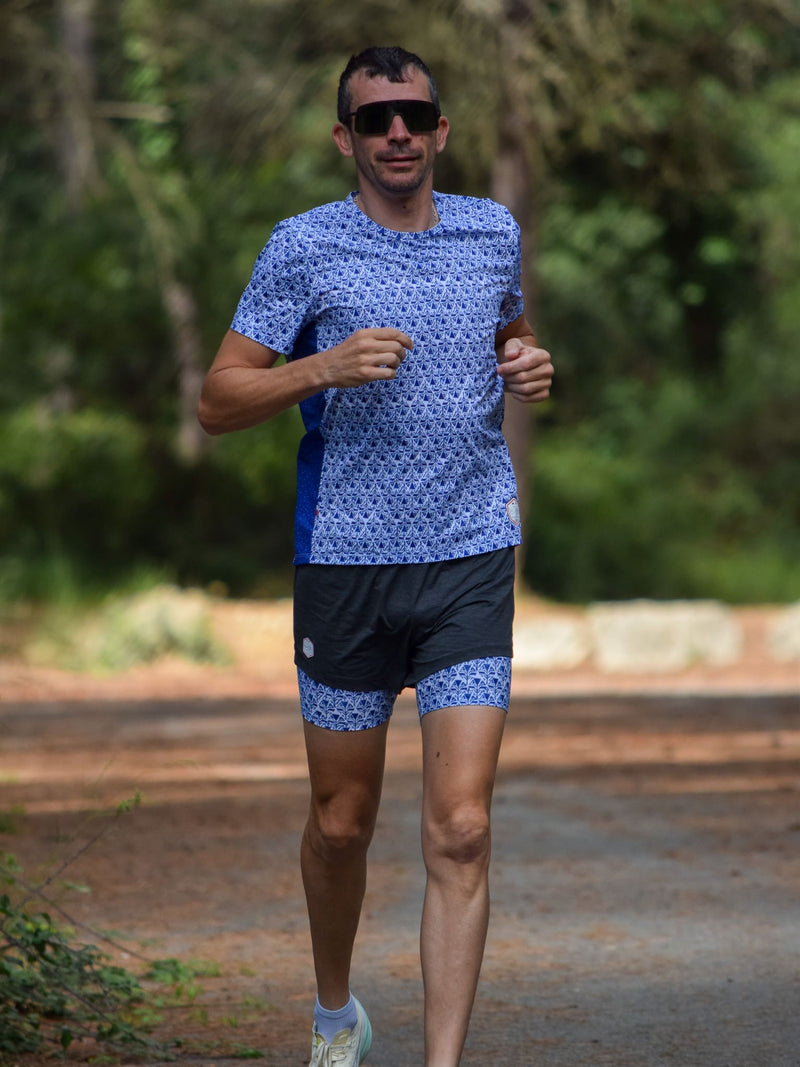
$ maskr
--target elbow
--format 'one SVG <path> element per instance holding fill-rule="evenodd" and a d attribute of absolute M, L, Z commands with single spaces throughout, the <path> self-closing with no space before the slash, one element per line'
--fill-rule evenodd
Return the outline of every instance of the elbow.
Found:
<path fill-rule="evenodd" d="M 205 397 L 201 396 L 197 409 L 197 415 L 198 421 L 205 433 L 211 436 L 216 436 L 224 433 L 226 428 L 221 419 L 219 412 L 214 410 L 214 408 Z"/>

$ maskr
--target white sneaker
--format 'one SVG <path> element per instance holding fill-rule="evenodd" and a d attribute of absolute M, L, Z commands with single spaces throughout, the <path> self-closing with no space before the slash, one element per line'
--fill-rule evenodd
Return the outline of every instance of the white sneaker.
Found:
<path fill-rule="evenodd" d="M 312 1053 L 309 1067 L 332 1067 L 337 1064 L 341 1067 L 359 1067 L 365 1058 L 371 1046 L 372 1038 L 371 1024 L 363 1007 L 354 996 L 357 1017 L 357 1021 L 353 1029 L 344 1029 L 338 1032 L 330 1043 L 326 1042 L 314 1027 L 312 1034 Z"/>

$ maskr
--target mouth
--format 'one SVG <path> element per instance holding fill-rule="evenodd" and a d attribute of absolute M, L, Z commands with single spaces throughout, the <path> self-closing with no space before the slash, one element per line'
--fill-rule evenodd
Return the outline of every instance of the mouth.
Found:
<path fill-rule="evenodd" d="M 388 165 L 406 165 L 414 163 L 419 159 L 419 156 L 415 154 L 403 155 L 379 156 L 380 163 L 381 162 Z"/>

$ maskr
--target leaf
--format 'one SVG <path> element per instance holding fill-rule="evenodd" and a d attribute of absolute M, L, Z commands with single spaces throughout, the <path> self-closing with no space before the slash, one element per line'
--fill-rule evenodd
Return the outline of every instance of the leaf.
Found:
<path fill-rule="evenodd" d="M 88 894 L 92 892 L 89 886 L 83 883 L 68 881 L 63 881 L 62 884 L 63 888 L 82 894 Z"/>

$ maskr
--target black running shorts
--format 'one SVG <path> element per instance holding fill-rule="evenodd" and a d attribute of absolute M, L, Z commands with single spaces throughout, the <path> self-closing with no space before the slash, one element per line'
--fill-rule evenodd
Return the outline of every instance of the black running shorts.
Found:
<path fill-rule="evenodd" d="M 302 564 L 295 571 L 294 606 L 295 664 L 312 679 L 332 688 L 356 691 L 384 690 L 397 692 L 442 669 L 466 661 L 488 657 L 511 657 L 514 602 L 514 548 L 454 560 L 420 564 L 362 565 Z"/>

